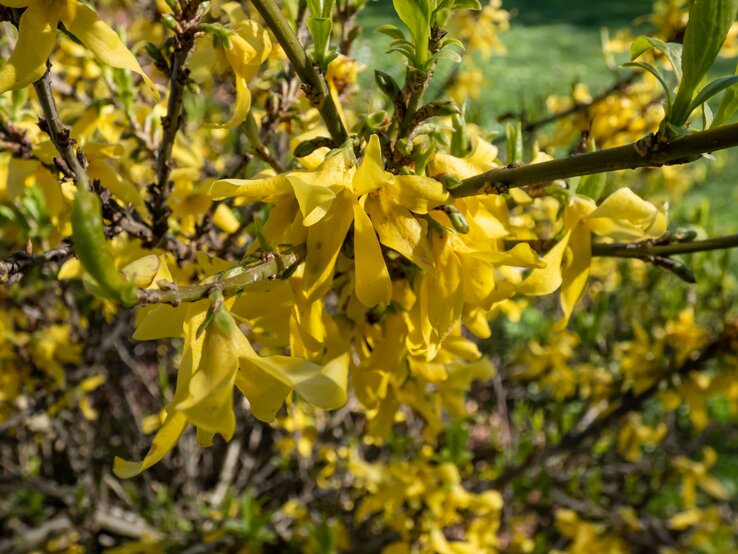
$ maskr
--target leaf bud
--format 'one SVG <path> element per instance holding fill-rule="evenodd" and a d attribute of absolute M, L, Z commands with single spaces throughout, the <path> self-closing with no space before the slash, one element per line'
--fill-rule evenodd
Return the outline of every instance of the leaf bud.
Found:
<path fill-rule="evenodd" d="M 389 97 L 390 100 L 395 101 L 399 98 L 401 93 L 400 88 L 396 81 L 388 74 L 378 70 L 375 70 L 375 81 L 382 93 Z"/>

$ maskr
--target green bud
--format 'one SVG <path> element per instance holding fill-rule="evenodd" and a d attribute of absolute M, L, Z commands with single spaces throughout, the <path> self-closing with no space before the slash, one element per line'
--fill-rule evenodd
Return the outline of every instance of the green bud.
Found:
<path fill-rule="evenodd" d="M 173 32 L 177 30 L 177 22 L 175 18 L 170 14 L 163 14 L 161 20 L 162 24 L 167 28 Z"/>
<path fill-rule="evenodd" d="M 455 189 L 462 185 L 462 180 L 455 176 L 447 173 L 443 173 L 435 176 L 433 178 L 441 182 L 446 190 L 450 191 Z"/>
<path fill-rule="evenodd" d="M 469 224 L 461 212 L 454 205 L 443 205 L 439 207 L 449 218 L 454 228 L 458 233 L 465 234 L 469 233 Z"/>
<path fill-rule="evenodd" d="M 399 98 L 401 93 L 400 88 L 396 81 L 388 74 L 378 70 L 375 70 L 375 81 L 381 92 L 394 102 Z"/>

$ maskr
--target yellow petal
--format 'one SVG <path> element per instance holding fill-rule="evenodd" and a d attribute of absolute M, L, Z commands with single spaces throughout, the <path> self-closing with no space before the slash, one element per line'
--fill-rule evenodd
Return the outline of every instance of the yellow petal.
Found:
<path fill-rule="evenodd" d="M 36 2 L 28 7 L 21 17 L 19 25 L 18 39 L 15 48 L 7 62 L 0 70 L 0 94 L 10 90 L 14 90 L 27 86 L 42 77 L 45 73 L 47 60 L 55 43 L 57 22 L 56 15 L 58 10 L 48 9 L 41 2 Z"/>
<path fill-rule="evenodd" d="M 146 469 L 157 463 L 167 454 L 173 449 L 187 425 L 187 418 L 182 414 L 174 412 L 170 414 L 155 436 L 149 450 L 144 459 L 140 462 L 131 462 L 115 456 L 113 471 L 116 476 L 122 479 L 126 479 L 137 475 Z"/>
<path fill-rule="evenodd" d="M 570 233 L 567 233 L 562 240 L 547 253 L 542 259 L 546 264 L 545 268 L 534 269 L 517 288 L 517 292 L 528 295 L 537 296 L 550 294 L 557 290 L 561 284 L 562 280 L 562 260 L 570 238 Z"/>
<path fill-rule="evenodd" d="M 33 0 L 0 0 L 0 5 L 12 8 L 20 8 L 25 7 L 32 3 Z"/>
<path fill-rule="evenodd" d="M 324 366 L 299 358 L 283 356 L 275 356 L 251 358 L 247 359 L 261 368 L 277 379 L 290 386 L 308 402 L 313 405 L 322 409 L 335 409 L 344 405 L 347 399 L 347 386 L 349 354 L 345 354 L 330 361 Z"/>
<path fill-rule="evenodd" d="M 371 195 L 366 200 L 365 208 L 379 237 L 382 244 L 393 249 L 426 271 L 433 271 L 433 262 L 429 243 L 424 228 L 408 210 L 389 201 L 384 196 L 381 190 L 377 196 Z"/>
<path fill-rule="evenodd" d="M 199 361 L 189 383 L 189 398 L 173 406 L 178 411 L 184 413 L 189 421 L 201 429 L 210 433 L 220 433 L 226 440 L 230 440 L 235 430 L 235 418 L 233 410 L 233 388 L 238 368 L 238 339 L 245 340 L 230 314 L 225 307 L 221 307 L 216 313 L 212 322 L 207 325 L 202 343 L 202 349 Z"/>
<path fill-rule="evenodd" d="M 341 194 L 335 199 L 330 213 L 308 229 L 306 252 L 306 256 L 304 264 L 303 287 L 307 300 L 312 301 L 323 297 L 328 291 L 332 282 L 335 263 L 353 218 L 353 211 L 351 207 L 352 200 L 348 194 Z"/>
<path fill-rule="evenodd" d="M 125 276 L 127 281 L 132 282 L 139 288 L 146 288 L 152 283 L 160 268 L 161 260 L 159 256 L 152 254 L 138 259 L 125 266 L 120 270 Z"/>
<path fill-rule="evenodd" d="M 425 214 L 430 210 L 448 201 L 450 195 L 445 190 L 442 184 L 434 179 L 424 176 L 398 175 L 388 187 L 388 192 L 393 201 L 414 213 Z"/>
<path fill-rule="evenodd" d="M 226 204 L 220 203 L 213 214 L 213 223 L 228 234 L 234 233 L 239 229 L 240 224 L 230 208 Z"/>
<path fill-rule="evenodd" d="M 356 171 L 352 184 L 352 189 L 356 195 L 363 195 L 376 189 L 393 180 L 392 174 L 384 171 L 384 165 L 382 157 L 381 147 L 379 139 L 377 135 L 371 135 L 364 153 L 363 161 Z"/>
<path fill-rule="evenodd" d="M 355 287 L 357 297 L 362 304 L 367 307 L 388 303 L 391 299 L 392 285 L 379 242 L 371 222 L 364 209 L 358 201 L 354 201 L 353 206 L 354 221 Z"/>
<path fill-rule="evenodd" d="M 240 362 L 240 368 L 237 374 L 235 383 L 244 396 L 248 399 L 251 411 L 256 418 L 262 421 L 269 422 L 274 421 L 277 412 L 283 404 L 286 397 L 291 391 L 291 387 L 282 381 L 243 357 Z"/>
<path fill-rule="evenodd" d="M 75 1 L 73 7 L 63 21 L 67 29 L 83 43 L 101 62 L 114 67 L 130 70 L 141 75 L 148 88 L 155 99 L 159 100 L 159 94 L 153 83 L 143 71 L 135 57 L 121 41 L 117 34 L 105 23 L 100 20 L 94 10 L 84 4 Z"/>
<path fill-rule="evenodd" d="M 238 74 L 235 75 L 236 95 L 236 99 L 234 107 L 234 111 L 230 118 L 225 123 L 206 123 L 205 126 L 211 128 L 220 128 L 231 129 L 236 127 L 245 121 L 251 106 L 251 94 L 246 80 Z"/>
<path fill-rule="evenodd" d="M 612 194 L 596 209 L 585 218 L 586 224 L 593 232 L 619 240 L 632 240 L 647 237 L 657 238 L 666 231 L 666 217 L 652 204 L 640 198 L 628 188 L 621 188 Z"/>
<path fill-rule="evenodd" d="M 527 268 L 544 268 L 546 265 L 542 258 L 526 243 L 520 243 L 515 245 L 512 249 L 502 252 L 483 252 L 479 254 L 480 258 L 487 260 L 496 265 L 502 265 Z"/>
<path fill-rule="evenodd" d="M 303 215 L 303 224 L 307 227 L 313 225 L 324 218 L 330 208 L 332 203 L 336 196 L 335 192 L 321 179 L 319 180 L 314 179 L 315 174 L 303 173 L 296 172 L 286 176 L 293 189 Z"/>
<path fill-rule="evenodd" d="M 262 178 L 244 180 L 238 179 L 225 179 L 216 181 L 210 186 L 209 195 L 215 199 L 239 197 L 256 200 L 265 200 L 271 196 L 291 192 L 292 189 L 289 182 L 284 175 L 279 175 Z"/>
<path fill-rule="evenodd" d="M 153 306 L 145 306 L 137 308 L 136 319 L 137 323 L 133 338 L 136 340 L 157 340 L 162 338 L 175 337 L 181 337 L 183 333 L 183 326 L 186 315 L 186 309 L 184 306 L 176 307 L 164 304 L 160 304 Z"/>
<path fill-rule="evenodd" d="M 583 292 L 590 274 L 591 254 L 591 235 L 588 229 L 583 225 L 578 225 L 571 232 L 568 246 L 570 257 L 563 271 L 560 298 L 563 316 L 556 324 L 555 329 L 560 330 L 564 329 L 568 323 L 573 309 Z"/>

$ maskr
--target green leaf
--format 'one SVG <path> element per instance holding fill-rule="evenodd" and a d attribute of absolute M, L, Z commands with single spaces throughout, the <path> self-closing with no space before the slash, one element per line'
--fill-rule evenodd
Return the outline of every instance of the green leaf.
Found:
<path fill-rule="evenodd" d="M 437 59 L 446 59 L 451 61 L 455 63 L 461 63 L 463 60 L 460 54 L 454 50 L 447 48 L 442 48 L 433 56 Z"/>
<path fill-rule="evenodd" d="M 453 9 L 458 10 L 464 9 L 473 10 L 480 10 L 482 6 L 480 0 L 456 0 L 453 4 Z"/>
<path fill-rule="evenodd" d="M 720 126 L 732 117 L 738 109 L 738 88 L 734 87 L 729 87 L 723 96 L 717 112 L 712 123 L 712 127 Z M 735 72 L 738 76 L 738 65 Z"/>
<path fill-rule="evenodd" d="M 509 122 L 506 126 L 507 152 L 507 158 L 506 163 L 511 164 L 521 162 L 523 161 L 523 144 L 522 131 L 520 121 L 515 124 Z"/>
<path fill-rule="evenodd" d="M 671 110 L 672 100 L 672 94 L 661 72 L 655 67 L 650 64 L 643 62 L 634 61 L 623 64 L 623 67 L 636 67 L 649 72 L 657 78 L 665 92 L 667 101 L 667 109 L 666 111 L 667 117 Z"/>
<path fill-rule="evenodd" d="M 630 55 L 631 62 L 635 60 L 648 50 L 654 48 L 667 56 L 674 71 L 678 81 L 682 81 L 682 45 L 675 43 L 667 43 L 656 38 L 642 35 L 635 39 L 631 46 Z"/>
<path fill-rule="evenodd" d="M 385 24 L 375 29 L 375 31 L 386 35 L 394 39 L 399 40 L 404 40 L 405 36 L 401 29 L 394 25 L 390 24 Z"/>
<path fill-rule="evenodd" d="M 430 27 L 431 17 L 430 0 L 393 0 L 393 4 L 396 12 L 401 20 L 409 30 L 414 40 L 415 53 L 413 61 L 416 67 L 423 67 L 427 61 L 429 56 L 428 44 L 430 35 Z"/>
<path fill-rule="evenodd" d="M 724 42 L 731 25 L 735 21 L 736 11 L 738 11 L 738 0 L 694 0 L 690 6 L 689 21 L 685 34 L 682 63 L 684 78 L 684 84 L 688 87 L 695 88 L 710 68 Z"/>
<path fill-rule="evenodd" d="M 682 69 L 683 75 L 670 119 L 671 123 L 678 127 L 685 123 L 691 112 L 692 100 L 695 90 L 710 68 L 724 42 L 738 10 L 738 0 L 694 0 L 690 6 L 689 21 L 685 34 L 682 56 Z"/>
<path fill-rule="evenodd" d="M 329 49 L 332 27 L 332 19 L 328 18 L 309 17 L 307 20 L 307 25 L 314 42 L 315 56 L 317 62 L 322 65 L 322 63 L 325 59 Z"/>
<path fill-rule="evenodd" d="M 738 83 L 738 75 L 732 75 L 719 78 L 706 85 L 697 95 L 693 101 L 689 109 L 690 114 L 695 109 L 706 102 L 713 96 L 737 83 Z"/>

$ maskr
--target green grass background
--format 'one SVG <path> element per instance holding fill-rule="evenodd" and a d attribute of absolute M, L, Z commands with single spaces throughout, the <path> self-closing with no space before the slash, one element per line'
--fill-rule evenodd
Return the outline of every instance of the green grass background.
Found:
<path fill-rule="evenodd" d="M 650 12 L 652 0 L 591 0 L 585 3 L 580 0 L 503 0 L 503 7 L 512 13 L 511 28 L 500 36 L 507 50 L 505 54 L 495 54 L 489 62 L 475 61 L 483 71 L 487 84 L 479 99 L 469 109 L 469 118 L 487 129 L 499 129 L 496 119 L 501 113 L 527 111 L 532 118 L 545 114 L 545 99 L 552 94 L 567 95 L 576 81 L 586 83 L 593 95 L 610 86 L 617 78 L 606 65 L 601 49 L 601 28 L 607 28 L 613 36 L 618 29 L 630 27 L 634 32 L 648 32 L 648 22 L 644 16 Z M 705 201 L 709 201 L 711 225 L 709 231 L 723 233 L 738 232 L 738 161 L 734 152 L 728 152 L 725 168 L 711 169 L 706 180 L 695 184 L 682 206 L 672 212 L 676 220 L 693 221 L 693 211 L 705 208 Z M 359 20 L 365 31 L 355 45 L 354 55 L 366 66 L 360 77 L 363 88 L 372 85 L 374 68 L 386 71 L 402 82 L 405 63 L 399 54 L 386 54 L 389 38 L 372 30 L 385 23 L 397 23 L 390 0 L 370 0 Z M 442 63 L 429 93 L 433 97 L 452 68 L 451 63 Z M 733 72 L 735 60 L 720 59 L 716 64 L 715 73 L 724 75 Z M 621 74 L 629 70 L 621 69 Z"/>

